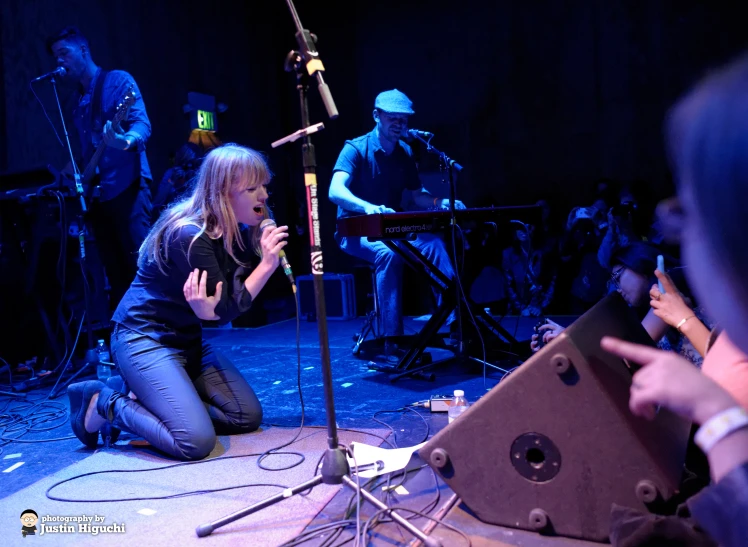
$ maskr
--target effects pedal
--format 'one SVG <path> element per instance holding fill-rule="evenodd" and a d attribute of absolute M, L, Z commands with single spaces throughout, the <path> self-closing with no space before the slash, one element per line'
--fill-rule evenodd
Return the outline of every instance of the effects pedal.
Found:
<path fill-rule="evenodd" d="M 431 412 L 448 412 L 449 407 L 451 401 L 453 397 L 449 395 L 432 395 L 429 400 L 429 407 Z"/>

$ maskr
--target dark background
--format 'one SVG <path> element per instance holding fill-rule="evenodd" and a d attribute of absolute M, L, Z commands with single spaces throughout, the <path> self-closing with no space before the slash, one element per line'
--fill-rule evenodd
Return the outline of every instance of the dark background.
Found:
<path fill-rule="evenodd" d="M 660 129 L 667 107 L 711 66 L 726 61 L 748 43 L 739 3 L 663 1 L 451 2 L 439 0 L 356 2 L 299 0 L 296 6 L 304 26 L 319 35 L 318 47 L 327 70 L 326 77 L 341 114 L 337 120 L 329 121 L 314 86 L 310 92 L 311 122 L 325 122 L 326 129 L 314 137 L 318 157 L 320 189 L 326 195 L 331 169 L 344 140 L 364 133 L 372 128 L 371 111 L 376 93 L 395 87 L 407 93 L 416 104 L 411 126 L 436 132 L 435 145 L 466 166 L 458 194 L 469 206 L 531 203 L 549 197 L 562 208 L 583 202 L 594 181 L 603 177 L 648 184 L 657 195 L 670 191 Z M 238 142 L 268 152 L 276 176 L 274 199 L 278 215 L 289 221 L 296 215 L 293 193 L 303 196 L 299 142 L 272 151 L 269 143 L 299 128 L 299 110 L 293 75 L 283 71 L 284 56 L 295 46 L 293 21 L 283 0 L 194 2 L 182 0 L 113 2 L 4 0 L 1 10 L 0 170 L 18 171 L 48 164 L 64 167 L 66 157 L 28 86 L 29 79 L 54 68 L 54 61 L 45 51 L 44 38 L 68 23 L 76 25 L 89 37 L 95 62 L 107 68 L 121 68 L 133 74 L 141 89 L 153 127 L 147 153 L 157 180 L 169 165 L 170 156 L 189 135 L 188 118 L 181 112 L 189 91 L 207 92 L 230 107 L 219 119 L 219 137 L 225 142 Z M 325 202 L 327 271 L 335 271 L 339 253 L 329 238 L 333 230 L 334 207 Z M 57 121 L 48 82 L 36 85 L 53 120 Z"/>
<path fill-rule="evenodd" d="M 490 2 L 429 0 L 358 2 L 299 0 L 296 6 L 304 26 L 319 36 L 318 47 L 327 70 L 325 76 L 341 114 L 338 120 L 328 120 L 314 85 L 310 94 L 311 122 L 325 122 L 326 129 L 315 136 L 321 196 L 326 196 L 332 167 L 345 139 L 370 131 L 374 96 L 395 86 L 410 96 L 417 111 L 410 126 L 437 133 L 433 143 L 467 168 L 459 182 L 458 197 L 470 206 L 528 204 L 546 197 L 564 214 L 571 205 L 590 205 L 594 181 L 606 177 L 647 188 L 655 198 L 668 196 L 672 189 L 662 143 L 662 122 L 668 107 L 711 67 L 729 60 L 748 43 L 740 3 L 664 1 L 582 1 Z M 241 143 L 266 152 L 276 175 L 272 199 L 280 222 L 297 223 L 303 195 L 300 141 L 272 151 L 269 143 L 299 129 L 299 109 L 294 76 L 282 70 L 285 56 L 295 46 L 293 22 L 284 0 L 194 2 L 186 0 L 108 2 L 4 0 L 0 7 L 0 75 L 0 171 L 23 171 L 48 164 L 63 168 L 67 159 L 27 82 L 56 65 L 45 49 L 45 38 L 66 25 L 77 25 L 89 39 L 94 60 L 105 68 L 129 70 L 139 84 L 154 129 L 147 151 L 156 181 L 170 165 L 170 157 L 189 136 L 189 121 L 182 111 L 190 90 L 213 95 L 230 108 L 218 117 L 220 140 Z M 335 209 L 326 199 L 321 200 L 327 272 L 350 271 L 349 263 L 333 242 Z M 305 234 L 289 245 L 297 274 L 309 272 Z M 48 81 L 35 86 L 55 125 L 60 126 Z M 73 89 L 62 89 L 63 102 L 70 105 Z"/>

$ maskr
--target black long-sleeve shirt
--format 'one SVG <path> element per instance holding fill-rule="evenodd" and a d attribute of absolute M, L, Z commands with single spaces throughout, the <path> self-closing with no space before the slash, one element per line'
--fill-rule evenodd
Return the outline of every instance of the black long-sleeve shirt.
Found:
<path fill-rule="evenodd" d="M 169 244 L 169 258 L 162 273 L 154 262 L 138 269 L 136 277 L 115 311 L 112 321 L 152 338 L 166 345 L 182 347 L 200 339 L 202 335 L 201 321 L 190 308 L 183 293 L 183 287 L 190 272 L 197 268 L 201 271 L 207 271 L 207 294 L 214 295 L 217 282 L 223 282 L 222 297 L 214 311 L 220 318 L 219 323 L 225 324 L 249 309 L 252 299 L 244 284 L 251 269 L 236 263 L 224 248 L 223 238 L 212 239 L 205 233 L 201 234 L 189 248 L 193 238 L 200 230 L 194 226 L 183 227 Z M 250 229 L 242 228 L 241 235 L 246 247 L 244 251 L 234 248 L 234 254 L 242 263 L 256 265 L 257 257 L 251 249 L 249 239 Z"/>

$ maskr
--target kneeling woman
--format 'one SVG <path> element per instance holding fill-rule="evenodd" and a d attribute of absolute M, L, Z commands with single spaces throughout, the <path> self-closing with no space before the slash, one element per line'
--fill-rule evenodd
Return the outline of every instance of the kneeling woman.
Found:
<path fill-rule="evenodd" d="M 211 151 L 202 162 L 192 194 L 163 213 L 140 249 L 138 274 L 113 315 L 112 354 L 131 393 L 130 398 L 95 380 L 69 386 L 72 428 L 77 437 L 90 448 L 96 446 L 100 428 L 106 424 L 141 436 L 157 448 L 183 461 L 205 458 L 215 446 L 216 433 L 246 433 L 259 428 L 263 412 L 255 393 L 235 366 L 203 340 L 201 319 L 227 323 L 246 310 L 279 264 L 279 253 L 286 243 L 287 226 L 260 231 L 258 226 L 268 212 L 266 187 L 272 176 L 261 153 L 236 145 L 225 145 Z M 253 269 L 249 264 L 255 253 L 262 257 Z"/>

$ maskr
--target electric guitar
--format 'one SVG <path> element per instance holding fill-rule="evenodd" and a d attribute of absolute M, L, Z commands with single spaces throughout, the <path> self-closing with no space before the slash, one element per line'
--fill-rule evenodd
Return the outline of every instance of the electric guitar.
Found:
<path fill-rule="evenodd" d="M 90 197 L 94 186 L 91 182 L 97 173 L 97 167 L 103 153 L 107 146 L 103 139 L 98 145 L 81 175 L 80 181 L 82 186 L 87 188 L 86 194 Z M 131 85 L 118 105 L 111 121 L 113 126 L 117 126 L 124 120 L 131 105 L 136 101 L 137 97 L 132 85 Z"/>

